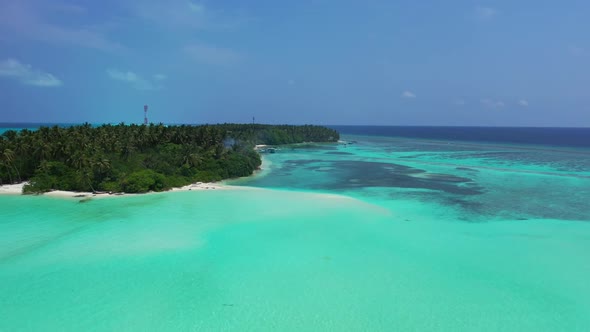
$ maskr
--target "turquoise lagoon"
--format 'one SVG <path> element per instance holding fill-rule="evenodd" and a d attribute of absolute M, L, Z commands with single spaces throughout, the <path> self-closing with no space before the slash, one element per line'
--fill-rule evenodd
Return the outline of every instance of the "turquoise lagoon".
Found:
<path fill-rule="evenodd" d="M 312 145 L 287 148 L 265 156 L 265 169 L 254 177 L 232 181 L 233 189 L 166 193 L 95 199 L 83 204 L 77 200 L 44 197 L 0 196 L 0 331 L 492 331 L 590 331 L 590 211 L 590 150 L 433 141 L 383 137 L 351 136 L 344 139 L 358 141 L 351 145 Z"/>

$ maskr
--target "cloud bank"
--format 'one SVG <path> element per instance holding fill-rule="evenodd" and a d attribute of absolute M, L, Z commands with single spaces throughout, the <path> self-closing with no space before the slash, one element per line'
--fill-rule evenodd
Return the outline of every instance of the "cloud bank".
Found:
<path fill-rule="evenodd" d="M 480 101 L 483 106 L 490 109 L 500 109 L 505 107 L 505 103 L 503 101 L 499 100 L 495 100 L 487 98 L 483 99 L 480 100 Z"/>
<path fill-rule="evenodd" d="M 122 71 L 115 69 L 107 69 L 107 75 L 112 79 L 118 81 L 124 82 L 128 84 L 133 88 L 137 90 L 141 90 L 145 91 L 152 90 L 158 90 L 164 88 L 159 84 L 156 82 L 160 82 L 167 78 L 162 74 L 157 74 L 153 75 L 153 81 L 146 79 L 139 75 L 133 72 L 129 71 Z"/>
<path fill-rule="evenodd" d="M 476 15 L 478 19 L 487 21 L 492 19 L 498 15 L 499 11 L 496 9 L 489 7 L 477 7 L 475 11 L 476 11 Z"/>
<path fill-rule="evenodd" d="M 416 98 L 416 94 L 410 91 L 404 91 L 401 95 L 402 98 L 412 99 Z"/>
<path fill-rule="evenodd" d="M 100 25 L 86 25 L 68 26 L 52 22 L 51 17 L 62 15 L 66 17 L 73 15 L 82 15 L 86 14 L 86 8 L 76 5 L 71 5 L 29 0 L 23 0 L 17 1 L 16 0 L 0 1 L 0 35 L 8 39 L 29 40 L 53 44 L 67 44 L 110 52 L 120 52 L 126 50 L 124 46 L 109 39 L 104 28 Z"/>
<path fill-rule="evenodd" d="M 0 77 L 4 77 L 11 78 L 18 81 L 23 84 L 40 87 L 58 87 L 63 85 L 62 81 L 52 74 L 35 69 L 31 65 L 22 63 L 14 59 L 8 59 L 0 62 Z"/>

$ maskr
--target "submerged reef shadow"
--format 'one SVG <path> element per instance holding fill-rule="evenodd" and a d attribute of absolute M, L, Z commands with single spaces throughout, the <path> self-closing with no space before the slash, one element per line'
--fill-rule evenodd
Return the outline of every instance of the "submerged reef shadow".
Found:
<path fill-rule="evenodd" d="M 300 181 L 300 188 L 311 187 L 315 189 L 334 190 L 341 190 L 365 187 L 381 187 L 427 189 L 460 195 L 480 195 L 484 190 L 471 179 L 449 174 L 429 173 L 422 169 L 391 163 L 366 161 L 340 160 L 335 161 L 327 160 L 310 159 L 308 160 L 286 160 L 283 168 L 290 171 L 303 168 L 308 171 L 325 172 L 332 175 L 329 180 L 317 185 Z"/>

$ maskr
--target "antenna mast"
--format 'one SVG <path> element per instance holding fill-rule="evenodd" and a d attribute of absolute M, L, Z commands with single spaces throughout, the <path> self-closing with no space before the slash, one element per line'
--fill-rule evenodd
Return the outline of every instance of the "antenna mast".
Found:
<path fill-rule="evenodd" d="M 144 105 L 144 125 L 148 125 L 148 116 L 147 118 L 148 105 Z"/>

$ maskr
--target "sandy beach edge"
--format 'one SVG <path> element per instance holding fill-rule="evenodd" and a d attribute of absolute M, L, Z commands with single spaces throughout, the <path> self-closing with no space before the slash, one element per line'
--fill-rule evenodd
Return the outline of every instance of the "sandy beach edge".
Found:
<path fill-rule="evenodd" d="M 128 193 L 104 193 L 82 192 L 66 191 L 58 190 L 54 190 L 49 192 L 41 194 L 41 196 L 68 198 L 91 198 L 114 197 L 139 195 L 150 194 L 159 192 L 151 192 L 138 194 Z M 181 187 L 173 188 L 164 192 L 190 191 L 195 190 L 221 190 L 234 188 L 233 186 L 229 186 L 222 183 L 209 183 L 197 182 Z M 23 187 L 29 182 L 24 182 L 19 184 L 3 185 L 0 186 L 0 195 L 23 195 Z"/>
<path fill-rule="evenodd" d="M 42 194 L 42 196 L 68 198 L 91 198 L 114 197 L 140 195 L 156 193 L 176 192 L 181 191 L 206 190 L 226 190 L 230 189 L 234 190 L 247 188 L 247 187 L 228 185 L 223 182 L 197 182 L 181 187 L 177 187 L 161 192 L 151 192 L 139 194 L 125 193 L 104 193 L 82 192 L 55 190 Z M 21 182 L 23 183 L 14 184 L 0 185 L 0 195 L 23 195 L 23 188 L 29 182 Z M 262 163 L 259 168 L 250 176 L 255 176 L 264 170 L 267 170 L 268 163 L 263 156 L 262 159 Z"/>

